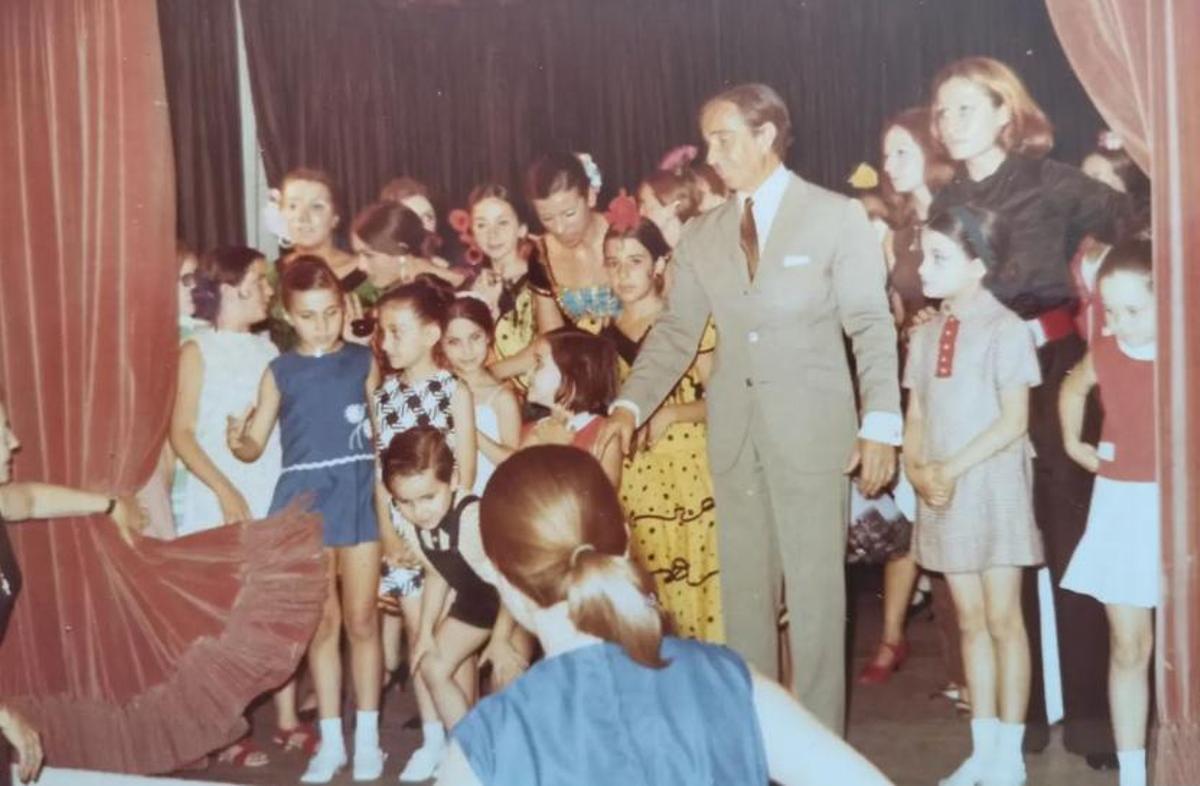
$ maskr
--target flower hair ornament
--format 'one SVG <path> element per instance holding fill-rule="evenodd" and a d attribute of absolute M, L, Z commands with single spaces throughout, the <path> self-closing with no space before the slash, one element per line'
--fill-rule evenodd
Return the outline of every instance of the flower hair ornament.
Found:
<path fill-rule="evenodd" d="M 1110 129 L 1106 129 L 1098 134 L 1097 143 L 1099 149 L 1109 152 L 1121 152 L 1124 148 L 1124 141 L 1122 137 L 1114 131 Z"/>
<path fill-rule="evenodd" d="M 691 164 L 699 154 L 699 150 L 695 145 L 685 144 L 676 147 L 667 152 L 659 162 L 658 168 L 663 171 L 679 173 Z"/>
<path fill-rule="evenodd" d="M 865 162 L 860 162 L 847 180 L 847 183 L 858 190 L 870 190 L 879 186 L 879 176 L 877 171 L 869 164 Z"/>
<path fill-rule="evenodd" d="M 450 212 L 447 219 L 450 226 L 458 235 L 460 241 L 466 249 L 465 257 L 467 262 L 473 266 L 478 266 L 484 261 L 485 255 L 475 239 L 471 231 L 471 220 L 470 215 L 466 210 L 459 208 Z"/>
<path fill-rule="evenodd" d="M 618 233 L 624 233 L 635 229 L 641 221 L 641 217 L 637 201 L 626 193 L 625 189 L 621 189 L 617 197 L 611 200 L 605 213 L 605 217 L 610 226 Z"/>
<path fill-rule="evenodd" d="M 602 173 L 590 153 L 584 152 L 577 152 L 573 155 L 580 161 L 589 182 L 589 187 L 594 191 L 598 193 L 601 189 L 603 184 Z"/>

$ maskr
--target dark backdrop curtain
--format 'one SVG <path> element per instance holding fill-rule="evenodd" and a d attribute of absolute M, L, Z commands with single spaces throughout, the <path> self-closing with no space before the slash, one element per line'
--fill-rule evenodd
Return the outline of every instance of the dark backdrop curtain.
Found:
<path fill-rule="evenodd" d="M 110 494 L 140 489 L 155 468 L 172 408 L 177 352 L 172 161 L 155 3 L 151 0 L 6 0 L 0 3 L 0 213 L 6 217 L 0 237 L 0 375 L 8 417 L 23 444 L 13 463 L 17 479 L 46 481 Z M 8 630 L 0 644 L 0 702 L 21 709 L 41 731 L 50 765 L 153 773 L 171 770 L 235 739 L 244 727 L 243 710 L 254 697 L 287 679 L 315 628 L 327 585 L 316 516 L 290 511 L 266 523 L 223 527 L 169 543 L 143 539 L 130 549 L 101 516 L 7 524 L 25 580 Z"/>
<path fill-rule="evenodd" d="M 176 235 L 194 249 L 245 243 L 245 230 L 236 47 L 236 9 L 232 0 L 157 0 L 172 138 L 175 154 Z"/>
<path fill-rule="evenodd" d="M 1101 123 L 1062 53 L 1041 0 L 803 0 L 645 0 L 482 2 L 460 5 L 396 4 L 370 0 L 241 0 L 259 134 L 270 179 L 276 183 L 288 168 L 303 164 L 324 166 L 344 189 L 351 210 L 368 202 L 388 177 L 407 172 L 445 191 L 449 204 L 459 203 L 472 184 L 491 177 L 516 185 L 520 170 L 540 151 L 557 146 L 591 151 L 605 173 L 607 197 L 620 185 L 633 186 L 669 147 L 697 139 L 695 112 L 704 98 L 723 85 L 750 80 L 767 81 L 782 92 L 793 112 L 797 138 L 788 163 L 810 179 L 839 189 L 857 161 L 877 161 L 880 126 L 892 112 L 926 99 L 929 81 L 940 66 L 964 54 L 989 54 L 1014 65 L 1060 126 L 1059 155 L 1076 161 L 1090 145 Z"/>

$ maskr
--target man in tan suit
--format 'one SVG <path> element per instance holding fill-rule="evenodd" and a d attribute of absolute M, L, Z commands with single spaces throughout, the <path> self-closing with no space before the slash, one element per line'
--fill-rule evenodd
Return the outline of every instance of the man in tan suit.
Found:
<path fill-rule="evenodd" d="M 844 558 L 849 489 L 846 475 L 857 471 L 860 488 L 871 497 L 891 480 L 901 428 L 895 328 L 885 295 L 886 272 L 879 241 L 859 203 L 801 180 L 781 164 L 790 139 L 790 118 L 780 97 L 766 85 L 749 84 L 728 89 L 706 102 L 699 118 L 710 162 L 737 196 L 688 224 L 674 254 L 674 279 L 666 307 L 643 346 L 596 448 L 617 436 L 627 451 L 635 428 L 645 423 L 692 362 L 709 316 L 719 332 L 714 367 L 707 389 L 709 452 L 717 502 L 723 608 L 728 642 L 764 673 L 777 675 L 777 617 L 782 582 L 789 612 L 793 675 L 799 699 L 826 725 L 840 734 L 844 726 L 845 628 Z M 855 357 L 863 414 L 861 431 L 842 333 L 849 336 Z"/>

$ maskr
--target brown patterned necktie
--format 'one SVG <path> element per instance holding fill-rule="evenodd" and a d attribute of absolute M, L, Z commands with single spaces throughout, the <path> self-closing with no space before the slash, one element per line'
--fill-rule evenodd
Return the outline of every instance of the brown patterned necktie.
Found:
<path fill-rule="evenodd" d="M 745 255 L 750 279 L 754 280 L 759 260 L 759 244 L 757 230 L 753 212 L 753 199 L 748 197 L 745 201 L 740 226 L 740 246 Z"/>

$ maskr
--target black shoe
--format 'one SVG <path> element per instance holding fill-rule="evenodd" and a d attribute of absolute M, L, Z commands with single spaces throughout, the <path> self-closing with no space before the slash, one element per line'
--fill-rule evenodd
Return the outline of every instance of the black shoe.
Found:
<path fill-rule="evenodd" d="M 934 618 L 932 607 L 932 592 L 917 589 L 914 594 L 913 599 L 906 611 L 906 621 L 923 616 L 930 620 Z"/>
<path fill-rule="evenodd" d="M 1099 771 L 1118 770 L 1118 759 L 1114 753 L 1089 753 L 1084 756 L 1086 762 L 1091 769 Z"/>

